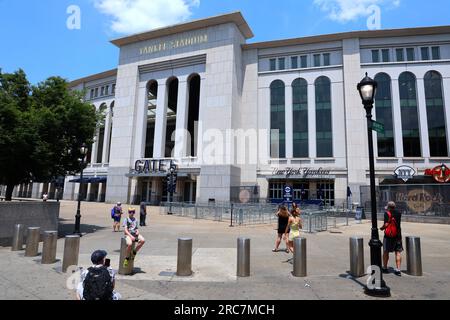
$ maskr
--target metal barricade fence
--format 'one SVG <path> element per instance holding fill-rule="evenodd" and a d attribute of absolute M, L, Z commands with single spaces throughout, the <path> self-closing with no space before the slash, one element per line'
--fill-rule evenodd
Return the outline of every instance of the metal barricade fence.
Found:
<path fill-rule="evenodd" d="M 167 214 L 170 206 L 173 215 L 198 219 L 205 219 L 220 222 L 231 222 L 231 226 L 251 225 L 270 224 L 277 223 L 278 219 L 275 214 L 279 205 L 266 203 L 256 204 L 210 204 L 172 203 L 162 202 L 160 208 L 160 214 Z M 301 219 L 302 217 L 303 232 L 313 233 L 326 231 L 331 227 L 335 227 L 338 225 L 348 225 L 348 212 L 344 210 L 329 209 L 325 210 L 317 210 L 317 208 L 309 207 L 302 210 Z"/>

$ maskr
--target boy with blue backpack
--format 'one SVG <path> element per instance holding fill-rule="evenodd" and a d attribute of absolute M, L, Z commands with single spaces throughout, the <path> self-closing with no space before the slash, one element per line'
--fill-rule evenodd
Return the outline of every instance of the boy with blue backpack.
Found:
<path fill-rule="evenodd" d="M 120 232 L 120 228 L 121 216 L 123 213 L 122 209 L 121 204 L 119 201 L 112 209 L 111 212 L 111 217 L 113 220 L 113 232 Z"/>

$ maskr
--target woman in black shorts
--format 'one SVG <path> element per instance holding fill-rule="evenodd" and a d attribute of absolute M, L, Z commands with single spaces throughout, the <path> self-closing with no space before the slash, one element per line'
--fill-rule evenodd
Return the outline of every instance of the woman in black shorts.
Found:
<path fill-rule="evenodd" d="M 289 218 L 289 213 L 286 207 L 284 206 L 280 206 L 276 214 L 278 218 L 278 222 L 277 237 L 275 245 L 275 248 L 271 251 L 276 252 L 277 252 L 282 239 L 286 241 L 286 247 L 285 252 L 289 253 L 288 244 L 288 240 L 286 236 L 285 237 L 285 233 Z"/>

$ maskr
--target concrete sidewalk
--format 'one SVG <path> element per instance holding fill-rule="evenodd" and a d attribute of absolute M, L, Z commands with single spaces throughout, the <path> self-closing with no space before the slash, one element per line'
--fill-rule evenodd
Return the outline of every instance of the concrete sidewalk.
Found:
<path fill-rule="evenodd" d="M 130 276 L 117 276 L 116 290 L 121 293 L 124 299 L 181 299 L 185 300 L 212 299 L 227 300 L 244 299 L 300 299 L 374 299 L 363 294 L 363 286 L 366 282 L 366 276 L 355 280 L 348 276 L 349 264 L 349 236 L 364 236 L 365 263 L 366 269 L 370 261 L 368 244 L 371 226 L 368 220 L 359 225 L 352 222 L 348 227 L 338 227 L 322 233 L 301 235 L 307 238 L 308 276 L 302 279 L 291 276 L 293 265 L 287 260 L 292 256 L 284 252 L 272 253 L 276 232 L 276 225 L 247 226 L 229 228 L 229 222 L 218 222 L 163 215 L 159 215 L 159 208 L 149 208 L 148 226 L 140 229 L 147 242 L 135 260 L 136 275 Z M 450 225 L 403 223 L 403 236 L 420 236 L 422 246 L 422 261 L 424 276 L 413 277 L 403 273 L 401 278 L 391 273 L 384 277 L 392 292 L 392 299 L 450 299 Z M 30 258 L 24 256 L 24 252 L 11 252 L 9 247 L 0 249 L 0 267 L 3 271 L 0 275 L 0 299 L 74 299 L 74 291 L 67 289 L 67 280 L 70 275 L 61 273 L 61 260 L 53 265 L 40 265 L 40 257 Z M 82 203 L 81 212 L 82 232 L 88 232 L 81 238 L 79 266 L 90 267 L 90 254 L 96 249 L 106 249 L 113 269 L 118 269 L 120 240 L 122 233 L 112 233 L 111 205 L 92 203 Z M 177 241 L 178 237 L 193 237 L 193 277 L 176 277 Z M 251 241 L 251 276 L 247 278 L 236 278 L 236 239 L 241 236 L 249 237 Z M 61 201 L 61 233 L 73 232 L 73 223 L 76 210 L 76 202 Z M 57 258 L 62 260 L 64 243 L 63 237 L 58 242 Z M 406 256 L 404 252 L 402 269 L 406 269 Z M 394 258 L 391 254 L 390 266 L 394 266 Z"/>

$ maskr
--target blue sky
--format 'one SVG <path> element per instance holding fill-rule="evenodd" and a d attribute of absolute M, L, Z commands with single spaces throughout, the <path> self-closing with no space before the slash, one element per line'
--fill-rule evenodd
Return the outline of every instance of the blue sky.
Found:
<path fill-rule="evenodd" d="M 450 5 L 448 0 L 321 0 L 227 0 L 44 0 L 40 1 L 20 0 L 0 0 L 0 68 L 5 72 L 12 72 L 20 68 L 24 69 L 33 84 L 55 74 L 71 80 L 95 73 L 115 68 L 118 61 L 118 49 L 109 40 L 137 32 L 194 19 L 198 19 L 235 11 L 241 11 L 256 36 L 247 42 L 255 42 L 357 30 L 367 30 L 367 20 L 372 11 L 368 9 L 372 4 L 380 7 L 381 29 L 441 25 L 450 25 Z M 66 23 L 70 15 L 66 11 L 70 5 L 77 5 L 81 11 L 80 29 L 71 30 L 67 28 Z"/>

